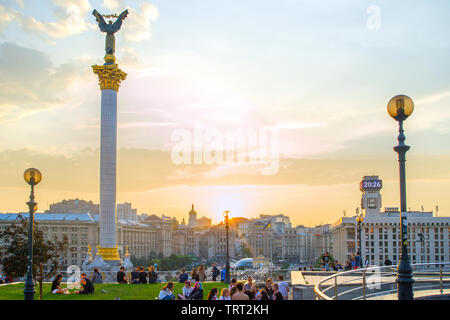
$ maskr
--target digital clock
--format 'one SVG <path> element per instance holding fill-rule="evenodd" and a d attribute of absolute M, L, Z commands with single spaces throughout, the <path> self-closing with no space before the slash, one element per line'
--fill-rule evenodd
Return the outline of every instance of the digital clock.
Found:
<path fill-rule="evenodd" d="M 362 180 L 360 183 L 360 190 L 363 191 L 367 191 L 380 190 L 382 187 L 382 180 Z"/>

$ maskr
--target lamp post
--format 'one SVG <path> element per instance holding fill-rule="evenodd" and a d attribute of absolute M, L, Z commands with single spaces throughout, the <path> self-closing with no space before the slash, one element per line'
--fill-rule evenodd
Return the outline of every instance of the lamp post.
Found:
<path fill-rule="evenodd" d="M 356 220 L 358 227 L 358 239 L 359 243 L 357 247 L 357 255 L 359 251 L 360 261 L 360 268 L 364 267 L 363 266 L 362 249 L 362 234 L 361 225 L 364 219 L 362 215 L 358 215 L 356 218 Z"/>
<path fill-rule="evenodd" d="M 228 284 L 230 283 L 230 270 L 229 251 L 229 215 L 230 211 L 225 211 L 223 215 L 224 215 L 225 220 L 226 236 L 226 264 L 225 269 L 226 267 L 225 279 L 225 283 Z"/>
<path fill-rule="evenodd" d="M 403 126 L 403 122 L 411 115 L 414 109 L 414 104 L 412 99 L 404 95 L 400 95 L 391 99 L 388 104 L 387 108 L 388 114 L 399 123 L 399 129 L 398 144 L 393 150 L 398 153 L 399 165 L 400 201 L 400 208 L 401 246 L 401 256 L 399 266 L 397 272 L 398 296 L 398 300 L 413 300 L 413 293 L 412 286 L 414 281 L 412 275 L 412 270 L 408 250 L 407 221 L 406 213 L 407 209 L 406 196 L 406 174 L 405 172 L 406 152 L 411 148 L 405 144 L 405 138 Z"/>
<path fill-rule="evenodd" d="M 31 186 L 30 199 L 27 203 L 29 210 L 28 235 L 28 262 L 27 273 L 24 291 L 24 300 L 34 300 L 34 296 L 35 292 L 34 285 L 32 270 L 33 252 L 33 236 L 34 218 L 34 214 L 37 209 L 37 204 L 34 200 L 34 186 L 38 184 L 41 180 L 42 176 L 39 170 L 33 168 L 29 168 L 24 173 L 24 178 L 27 183 Z"/>

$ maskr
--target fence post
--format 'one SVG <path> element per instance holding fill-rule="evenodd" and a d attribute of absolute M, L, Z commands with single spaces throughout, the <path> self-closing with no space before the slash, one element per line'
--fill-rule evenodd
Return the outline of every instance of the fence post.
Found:
<path fill-rule="evenodd" d="M 440 269 L 440 294 L 443 295 L 443 268 L 441 264 Z"/>
<path fill-rule="evenodd" d="M 338 294 L 337 279 L 337 275 L 335 275 L 334 280 L 335 280 L 334 289 L 334 300 L 338 300 Z"/>
<path fill-rule="evenodd" d="M 364 300 L 366 300 L 366 271 L 363 271 L 362 287 L 363 299 Z"/>

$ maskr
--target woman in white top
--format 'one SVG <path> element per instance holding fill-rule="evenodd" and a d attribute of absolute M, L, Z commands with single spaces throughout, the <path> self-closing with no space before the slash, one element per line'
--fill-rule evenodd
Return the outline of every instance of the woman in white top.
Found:
<path fill-rule="evenodd" d="M 159 300 L 175 300 L 175 296 L 173 293 L 173 282 L 168 282 L 161 290 L 159 296 Z"/>
<path fill-rule="evenodd" d="M 223 288 L 221 292 L 221 294 L 219 300 L 231 300 L 230 293 L 229 295 L 230 291 L 226 288 Z"/>
<path fill-rule="evenodd" d="M 191 294 L 193 290 L 192 286 L 191 288 L 191 283 L 188 279 L 186 282 L 185 280 L 185 286 L 183 288 L 183 294 L 178 294 L 178 298 L 184 300 L 186 300 Z"/>

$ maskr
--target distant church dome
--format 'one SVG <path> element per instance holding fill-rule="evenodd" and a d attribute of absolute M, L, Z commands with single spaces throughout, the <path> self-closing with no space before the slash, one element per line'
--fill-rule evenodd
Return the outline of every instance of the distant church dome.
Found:
<path fill-rule="evenodd" d="M 194 204 L 192 204 L 192 208 L 190 212 L 188 213 L 193 214 L 197 214 L 197 213 L 194 209 Z"/>

